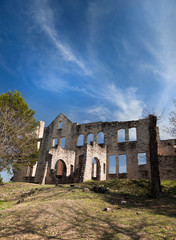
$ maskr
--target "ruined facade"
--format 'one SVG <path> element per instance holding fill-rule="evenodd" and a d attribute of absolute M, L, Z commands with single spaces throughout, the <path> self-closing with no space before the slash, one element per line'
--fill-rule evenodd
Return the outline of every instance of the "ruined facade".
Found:
<path fill-rule="evenodd" d="M 146 179 L 150 178 L 150 170 L 149 131 L 149 118 L 133 121 L 120 122 L 116 121 L 112 122 L 98 122 L 82 124 L 73 123 L 61 112 L 56 118 L 48 127 L 44 127 L 44 122 L 40 122 L 39 127 L 37 131 L 38 145 L 40 152 L 39 158 L 37 163 L 33 168 L 28 167 L 14 173 L 14 181 L 28 181 L 38 183 L 64 183 L 81 182 L 93 179 L 101 180 L 122 178 L 137 179 Z M 176 179 L 175 140 L 159 140 L 159 133 L 157 139 L 158 143 L 159 165 L 161 179 Z"/>

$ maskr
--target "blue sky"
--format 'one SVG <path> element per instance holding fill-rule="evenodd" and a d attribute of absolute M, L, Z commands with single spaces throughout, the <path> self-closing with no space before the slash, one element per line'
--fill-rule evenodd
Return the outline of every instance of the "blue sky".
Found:
<path fill-rule="evenodd" d="M 138 119 L 144 117 L 149 113 L 161 114 L 165 109 L 163 119 L 160 124 L 167 124 L 167 109 L 171 108 L 172 99 L 175 98 L 176 76 L 176 33 L 175 29 L 176 17 L 175 11 L 176 7 L 176 0 L 122 0 L 27 0 L 0 0 L 0 92 L 17 89 L 31 108 L 36 111 L 36 119 L 46 121 L 46 126 L 62 111 L 71 121 L 81 123 L 99 121 L 118 121 Z"/>

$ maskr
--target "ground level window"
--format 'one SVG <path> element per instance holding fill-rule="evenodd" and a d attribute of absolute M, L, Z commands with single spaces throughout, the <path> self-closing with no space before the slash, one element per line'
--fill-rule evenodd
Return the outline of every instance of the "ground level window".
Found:
<path fill-rule="evenodd" d="M 70 172 L 72 175 L 73 171 L 73 165 L 70 165 Z"/>
<path fill-rule="evenodd" d="M 126 155 L 125 154 L 123 155 L 119 155 L 119 173 L 127 173 L 126 160 Z"/>
<path fill-rule="evenodd" d="M 98 159 L 96 158 L 95 157 L 92 161 L 92 174 L 91 178 L 94 180 L 100 180 L 100 163 Z"/>
<path fill-rule="evenodd" d="M 116 174 L 116 156 L 114 155 L 109 155 L 109 174 Z"/>
<path fill-rule="evenodd" d="M 146 164 L 146 153 L 138 153 L 138 165 L 141 165 Z"/>
<path fill-rule="evenodd" d="M 103 167 L 103 172 L 105 175 L 106 171 L 106 166 L 104 162 Z"/>

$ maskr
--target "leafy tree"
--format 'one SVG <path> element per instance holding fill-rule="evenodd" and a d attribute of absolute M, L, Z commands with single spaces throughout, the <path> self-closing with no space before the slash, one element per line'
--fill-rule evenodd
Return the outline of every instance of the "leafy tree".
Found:
<path fill-rule="evenodd" d="M 35 111 L 29 109 L 27 105 L 19 92 L 15 90 L 13 93 L 9 89 L 9 92 L 0 94 L 0 99 L 0 172 L 5 169 L 10 170 L 10 168 L 18 167 L 27 164 L 31 165 L 35 164 L 38 155 L 36 139 L 36 135 L 35 130 L 36 132 L 37 123 L 34 117 Z"/>

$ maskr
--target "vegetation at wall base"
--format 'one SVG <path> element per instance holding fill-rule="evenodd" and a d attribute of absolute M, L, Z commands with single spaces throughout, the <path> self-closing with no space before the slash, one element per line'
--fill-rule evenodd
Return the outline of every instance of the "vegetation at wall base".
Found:
<path fill-rule="evenodd" d="M 132 180 L 120 179 L 122 180 L 100 181 L 91 181 L 80 184 L 53 186 L 55 185 L 41 185 L 25 183 L 8 183 L 0 186 L 0 239 L 6 240 L 17 239 L 48 239 L 52 240 L 57 239 L 105 239 L 109 240 L 116 239 L 148 239 L 168 239 L 172 240 L 176 239 L 176 226 L 175 222 L 176 216 L 176 181 L 166 180 L 168 181 L 161 181 L 164 196 L 160 199 L 153 199 L 149 196 L 151 188 L 151 181 L 147 180 Z M 95 186 L 103 186 L 109 189 L 106 194 L 94 193 L 91 189 Z M 89 192 L 84 191 L 85 187 L 91 190 Z"/>

